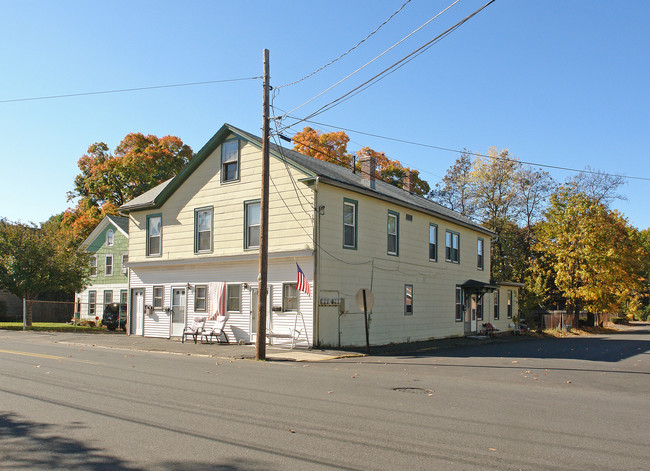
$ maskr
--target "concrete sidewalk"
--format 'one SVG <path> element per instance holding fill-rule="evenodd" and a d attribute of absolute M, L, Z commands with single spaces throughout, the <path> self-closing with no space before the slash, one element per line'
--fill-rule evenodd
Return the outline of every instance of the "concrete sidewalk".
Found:
<path fill-rule="evenodd" d="M 183 343 L 179 340 L 130 336 L 120 333 L 109 332 L 103 333 L 80 333 L 42 332 L 30 331 L 29 334 L 42 336 L 41 340 L 47 339 L 55 343 L 88 347 L 143 351 L 172 354 L 200 356 L 228 359 L 254 359 L 256 354 L 255 345 L 193 343 L 191 339 Z M 321 361 L 339 358 L 363 356 L 361 353 L 330 350 L 310 349 L 299 347 L 292 349 L 267 345 L 266 350 L 266 359 L 272 361 Z M 13 331 L 17 333 L 23 334 L 23 331 Z"/>

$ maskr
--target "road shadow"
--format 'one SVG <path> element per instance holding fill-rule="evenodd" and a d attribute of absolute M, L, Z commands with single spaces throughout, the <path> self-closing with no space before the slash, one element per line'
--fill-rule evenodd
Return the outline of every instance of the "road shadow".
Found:
<path fill-rule="evenodd" d="M 156 463 L 149 467 L 134 466 L 121 459 L 110 455 L 100 448 L 92 447 L 81 441 L 65 436 L 65 432 L 74 428 L 84 427 L 80 422 L 63 425 L 32 422 L 12 413 L 0 413 L 0 470 L 33 469 L 67 469 L 97 471 L 111 470 L 120 471 L 142 471 L 146 469 L 155 469 L 165 471 L 182 471 L 189 470 L 206 471 L 210 470 L 217 471 L 270 470 L 266 464 L 244 459 L 234 459 L 224 463 L 192 461 L 168 461 Z"/>
<path fill-rule="evenodd" d="M 100 449 L 90 447 L 82 442 L 65 436 L 63 426 L 32 422 L 11 413 L 2 413 L 0 417 L 0 454 L 2 458 L 0 469 L 71 469 L 133 471 L 143 469 L 129 466 L 118 458 L 104 454 Z M 69 428 L 79 424 L 70 424 Z"/>
<path fill-rule="evenodd" d="M 552 337 L 514 336 L 505 336 L 494 339 L 479 340 L 471 338 L 461 338 L 443 339 L 373 348 L 372 355 L 376 357 L 395 356 L 414 359 L 435 357 L 458 358 L 483 357 L 501 357 L 551 359 L 568 359 L 615 363 L 640 354 L 644 354 L 650 351 L 650 332 L 649 325 L 643 324 L 632 329 L 607 335 L 564 337 L 556 338 Z"/>
<path fill-rule="evenodd" d="M 624 337 L 575 337 L 536 339 L 511 343 L 499 343 L 451 349 L 443 349 L 431 353 L 437 357 L 458 358 L 481 357 L 506 357 L 546 359 L 567 359 L 614 363 L 650 351 L 650 340 L 631 338 L 623 333 Z"/>

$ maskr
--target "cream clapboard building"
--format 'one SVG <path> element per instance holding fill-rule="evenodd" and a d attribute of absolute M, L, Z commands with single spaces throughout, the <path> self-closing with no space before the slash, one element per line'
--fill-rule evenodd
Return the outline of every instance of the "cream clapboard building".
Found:
<path fill-rule="evenodd" d="M 303 342 L 322 347 L 356 346 L 365 344 L 364 317 L 354 298 L 360 288 L 371 289 L 375 300 L 369 319 L 370 344 L 376 345 L 464 335 L 481 330 L 481 323 L 490 322 L 502 331 L 507 329 L 517 311 L 517 288 L 516 284 L 490 285 L 490 232 L 466 218 L 433 202 L 373 178 L 372 161 L 363 161 L 361 172 L 325 162 L 276 146 L 271 147 L 270 176 L 268 332 L 288 335 L 297 326 Z M 232 340 L 250 342 L 255 341 L 261 165 L 261 139 L 226 123 L 178 175 L 120 207 L 120 211 L 129 218 L 129 246 L 130 334 L 158 337 L 178 337 L 195 316 L 211 315 L 215 309 L 216 290 L 225 285 L 226 306 L 229 317 L 227 331 Z M 296 291 L 297 263 L 310 281 L 311 297 Z"/>

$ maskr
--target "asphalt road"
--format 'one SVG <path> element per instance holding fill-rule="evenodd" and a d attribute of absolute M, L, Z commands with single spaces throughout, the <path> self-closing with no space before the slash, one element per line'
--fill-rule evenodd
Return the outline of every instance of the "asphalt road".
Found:
<path fill-rule="evenodd" d="M 650 468 L 650 412 L 648 406 L 650 379 L 650 327 L 644 325 L 624 334 L 572 339 L 531 340 L 401 354 L 302 363 L 281 361 L 258 362 L 54 344 L 55 335 L 0 331 L 0 469 L 163 470 L 307 470 L 330 469 L 361 470 L 532 469 L 615 469 L 646 470 Z"/>

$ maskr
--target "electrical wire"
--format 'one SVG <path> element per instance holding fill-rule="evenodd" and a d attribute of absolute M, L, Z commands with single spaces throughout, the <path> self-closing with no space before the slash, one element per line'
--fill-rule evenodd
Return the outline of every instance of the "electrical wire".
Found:
<path fill-rule="evenodd" d="M 544 164 L 536 162 L 514 159 L 510 159 L 505 157 L 495 156 L 464 150 L 455 149 L 428 144 L 397 138 L 366 132 L 339 126 L 315 121 L 303 118 L 303 122 L 319 125 L 354 133 L 391 141 L 427 148 L 456 153 L 462 153 L 466 152 L 474 156 L 479 157 L 502 160 L 507 161 L 516 162 L 537 167 L 574 172 L 579 173 L 594 174 L 612 177 L 622 177 L 627 179 L 631 179 L 645 181 L 650 181 L 650 177 L 630 176 L 622 175 L 590 170 L 586 169 L 582 170 L 574 168 Z"/>
<path fill-rule="evenodd" d="M 65 98 L 84 96 L 129 92 L 149 90 L 169 88 L 193 86 L 220 83 L 242 81 L 262 79 L 261 75 L 256 77 L 251 77 L 228 79 L 208 81 L 163 85 L 110 90 L 87 92 L 76 93 L 57 95 L 24 98 L 0 100 L 0 103 L 6 103 L 30 101 Z"/>
<path fill-rule="evenodd" d="M 341 83 L 354 75 L 381 57 L 411 36 L 448 10 L 461 0 L 455 0 L 454 2 L 426 22 L 418 28 L 384 51 L 380 54 L 357 69 L 353 72 L 305 102 L 297 107 L 290 110 L 287 114 L 291 113 L 301 108 L 314 100 Z"/>
<path fill-rule="evenodd" d="M 384 78 L 391 73 L 397 70 L 414 58 L 424 52 L 433 45 L 450 34 L 497 0 L 490 0 L 490 1 L 442 33 L 409 54 L 383 70 L 368 80 L 364 82 L 338 98 L 324 105 L 309 115 L 304 119 L 292 124 L 294 125 L 300 123 L 306 119 L 310 119 L 337 106 L 348 99 L 373 85 Z M 310 102 L 306 103 L 290 111 L 290 113 Z M 320 96 L 323 92 L 314 98 Z"/>
<path fill-rule="evenodd" d="M 279 89 L 293 85 L 303 81 L 311 77 L 342 58 L 354 50 L 376 33 L 404 8 L 412 0 L 407 0 L 404 4 L 387 19 L 382 23 L 372 32 L 354 46 L 342 54 L 340 56 L 302 78 L 293 82 L 279 86 L 273 88 Z"/>

